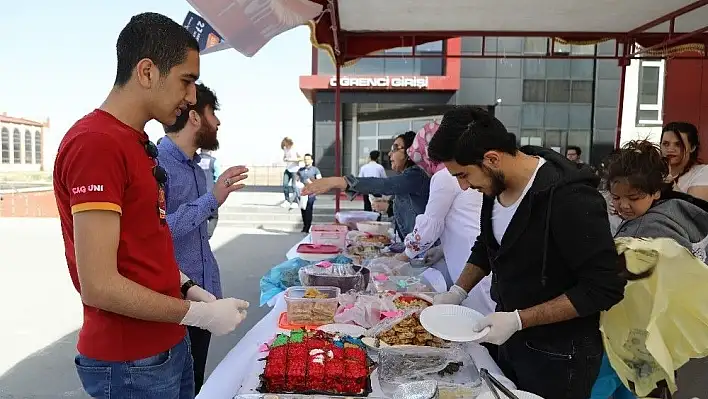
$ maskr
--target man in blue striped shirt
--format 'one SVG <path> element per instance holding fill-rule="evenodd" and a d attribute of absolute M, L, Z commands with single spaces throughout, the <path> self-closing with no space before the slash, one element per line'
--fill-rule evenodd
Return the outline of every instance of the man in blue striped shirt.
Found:
<path fill-rule="evenodd" d="M 220 123 L 214 112 L 218 110 L 218 102 L 214 93 L 201 83 L 197 85 L 196 104 L 179 113 L 175 124 L 165 127 L 166 135 L 158 145 L 160 165 L 167 171 L 168 178 L 165 190 L 167 214 L 167 220 L 173 239 L 176 259 L 182 272 L 197 284 L 217 298 L 221 298 L 222 294 L 219 269 L 209 243 L 207 221 L 232 192 L 239 190 L 245 185 L 237 183 L 246 178 L 247 169 L 242 166 L 231 167 L 222 173 L 216 180 L 211 191 L 207 189 L 206 175 L 199 165 L 200 160 L 197 149 L 214 150 L 218 149 L 217 130 Z M 204 370 L 211 336 L 208 331 L 189 327 L 189 332 L 194 363 L 195 391 L 199 392 L 204 380 Z"/>

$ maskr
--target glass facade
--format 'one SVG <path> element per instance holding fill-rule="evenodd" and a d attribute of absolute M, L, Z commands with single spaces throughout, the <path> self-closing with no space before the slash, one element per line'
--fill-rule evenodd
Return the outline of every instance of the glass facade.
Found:
<path fill-rule="evenodd" d="M 358 171 L 360 167 L 367 163 L 369 159 L 369 153 L 374 150 L 381 151 L 381 162 L 386 169 L 390 169 L 390 161 L 388 155 L 389 150 L 393 144 L 395 137 L 407 131 L 418 131 L 426 124 L 431 121 L 436 119 L 440 120 L 442 115 L 417 118 L 371 121 L 362 121 L 357 123 L 356 139 L 357 151 L 358 155 L 354 169 Z"/>
<path fill-rule="evenodd" d="M 500 58 L 473 58 L 461 60 L 460 89 L 453 94 L 422 90 L 393 92 L 347 91 L 341 96 L 345 107 L 343 118 L 343 173 L 353 173 L 366 161 L 371 150 L 378 149 L 385 157 L 393 137 L 407 130 L 416 130 L 426 122 L 444 113 L 441 108 L 428 112 L 434 103 L 438 107 L 461 105 L 489 106 L 502 100 L 495 108 L 495 114 L 518 139 L 520 145 L 532 144 L 552 148 L 562 153 L 571 145 L 581 147 L 583 161 L 596 165 L 612 151 L 617 130 L 617 110 L 621 69 L 615 60 L 576 59 L 572 55 L 615 55 L 615 41 L 609 41 L 595 45 L 570 45 L 556 42 L 552 48 L 562 58 L 550 59 L 527 59 L 509 58 L 504 55 L 545 54 L 549 49 L 550 38 L 486 37 L 484 47 L 487 54 L 495 54 Z M 402 54 L 400 59 L 364 59 L 343 70 L 342 74 L 395 75 L 441 75 L 444 71 L 444 47 L 442 42 L 435 42 L 415 51 L 438 52 L 442 57 L 428 67 L 405 55 L 410 53 L 409 49 L 392 49 L 386 53 Z M 333 161 L 334 114 L 331 93 L 322 92 L 315 105 L 315 149 L 317 161 L 323 166 Z M 482 54 L 482 37 L 462 38 L 462 54 Z M 656 71 L 649 68 L 644 96 L 648 105 L 656 96 L 654 86 Z M 334 71 L 329 55 L 320 51 L 318 74 L 332 75 Z M 407 107 L 409 112 L 396 112 L 391 109 Z M 382 105 L 390 109 L 383 115 L 382 109 Z M 420 104 L 420 109 L 411 104 Z"/>
<path fill-rule="evenodd" d="M 352 65 L 341 69 L 341 74 L 350 76 L 355 75 L 367 75 L 376 76 L 380 75 L 393 76 L 397 75 L 408 76 L 444 76 L 444 41 L 437 41 L 416 46 L 415 55 L 439 55 L 439 58 L 411 58 L 412 51 L 411 47 L 403 47 L 386 50 L 374 53 L 397 56 L 393 58 L 362 58 Z M 331 58 L 325 50 L 318 50 L 318 67 L 317 74 L 322 75 L 334 75 L 336 72 Z"/>

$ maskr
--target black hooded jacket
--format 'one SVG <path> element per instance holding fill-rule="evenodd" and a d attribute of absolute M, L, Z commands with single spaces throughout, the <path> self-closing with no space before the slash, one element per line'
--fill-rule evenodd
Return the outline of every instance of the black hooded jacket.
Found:
<path fill-rule="evenodd" d="M 599 311 L 607 310 L 622 300 L 626 281 L 619 276 L 616 262 L 618 256 L 610 230 L 605 201 L 597 189 L 598 179 L 589 168 L 580 167 L 552 150 L 531 146 L 520 149 L 526 154 L 543 158 L 547 161 L 538 171 L 530 189 L 520 203 L 499 245 L 492 232 L 492 212 L 495 198 L 484 196 L 481 214 L 481 230 L 468 261 L 488 272 L 493 272 L 491 296 L 496 302 L 498 311 L 523 310 L 543 303 L 565 294 L 578 312 L 578 318 L 559 323 L 525 329 L 520 334 L 529 337 L 567 335 L 573 337 L 599 331 Z"/>

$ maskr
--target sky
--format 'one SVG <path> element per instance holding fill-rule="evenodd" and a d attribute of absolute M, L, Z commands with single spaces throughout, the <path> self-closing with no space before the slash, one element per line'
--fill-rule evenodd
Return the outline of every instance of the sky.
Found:
<path fill-rule="evenodd" d="M 112 87 L 116 66 L 115 42 L 120 31 L 133 15 L 148 11 L 164 14 L 181 24 L 188 11 L 193 11 L 186 0 L 154 0 L 150 1 L 128 0 L 38 0 L 34 1 L 11 1 L 2 6 L 0 13 L 3 33 L 0 37 L 0 113 L 37 120 L 50 118 L 51 130 L 46 142 L 45 159 L 51 162 L 61 138 L 74 122 L 100 105 Z M 310 150 L 312 139 L 312 108 L 299 89 L 298 77 L 311 73 L 311 49 L 308 27 L 298 27 L 275 38 L 250 59 L 231 49 L 201 56 L 201 80 L 217 94 L 221 107 L 217 115 L 221 121 L 219 136 L 221 147 L 216 156 L 226 165 L 268 165 L 279 162 L 283 157 L 279 145 L 284 136 L 291 136 L 303 151 Z M 161 125 L 154 121 L 145 128 L 153 141 L 163 135 Z"/>

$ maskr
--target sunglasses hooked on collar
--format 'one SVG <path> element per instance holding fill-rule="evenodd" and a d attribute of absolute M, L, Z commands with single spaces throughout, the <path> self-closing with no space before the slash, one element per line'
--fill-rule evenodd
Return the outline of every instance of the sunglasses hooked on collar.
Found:
<path fill-rule="evenodd" d="M 155 163 L 152 169 L 152 173 L 158 185 L 157 213 L 161 224 L 166 224 L 166 205 L 165 186 L 168 180 L 167 173 L 163 167 L 159 165 L 158 158 L 159 151 L 155 144 L 148 140 L 143 143 L 147 156 Z"/>
<path fill-rule="evenodd" d="M 158 164 L 157 160 L 159 152 L 157 146 L 152 142 L 148 140 L 144 143 L 144 147 L 147 155 L 156 163 L 152 170 L 153 175 L 159 185 L 164 186 L 167 182 L 167 174 L 164 168 Z"/>

